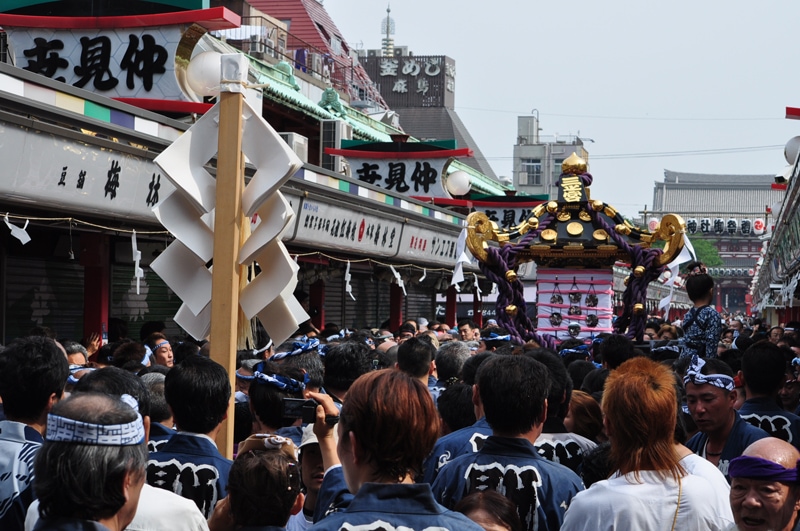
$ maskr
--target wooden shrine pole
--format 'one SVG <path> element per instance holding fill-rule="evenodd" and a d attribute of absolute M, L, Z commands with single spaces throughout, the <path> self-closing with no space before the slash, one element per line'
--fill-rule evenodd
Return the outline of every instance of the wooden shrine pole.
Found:
<path fill-rule="evenodd" d="M 221 364 L 228 372 L 232 390 L 226 418 L 216 440 L 220 453 L 227 458 L 233 458 L 234 400 L 239 302 L 240 269 L 238 264 L 240 241 L 240 224 L 242 217 L 242 196 L 244 185 L 244 171 L 242 148 L 242 118 L 244 94 L 243 84 L 238 84 L 241 90 L 225 91 L 226 82 L 221 84 L 216 185 L 216 201 L 212 279 L 211 320 L 211 359 Z M 238 68 L 242 80 L 225 79 L 233 84 L 246 81 L 247 69 Z M 222 73 L 238 69 L 226 68 L 226 59 L 231 56 L 222 56 Z"/>

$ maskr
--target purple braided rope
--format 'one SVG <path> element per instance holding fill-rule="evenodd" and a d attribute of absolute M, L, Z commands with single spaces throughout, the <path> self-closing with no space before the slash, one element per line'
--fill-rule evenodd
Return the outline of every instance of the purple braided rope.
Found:
<path fill-rule="evenodd" d="M 646 319 L 646 311 L 639 315 L 633 312 L 634 305 L 638 303 L 646 304 L 647 290 L 648 285 L 660 275 L 664 267 L 656 265 L 656 260 L 662 253 L 661 249 L 645 248 L 638 246 L 632 246 L 597 212 L 590 210 L 594 221 L 606 230 L 615 243 L 625 250 L 631 257 L 631 270 L 643 265 L 645 272 L 641 277 L 631 276 L 623 296 L 623 313 L 617 320 L 614 326 L 615 333 L 624 333 L 628 338 L 642 340 Z"/>
<path fill-rule="evenodd" d="M 553 348 L 557 345 L 553 336 L 541 336 L 531 331 L 536 328 L 527 316 L 527 307 L 524 297 L 524 287 L 520 279 L 509 283 L 504 274 L 516 266 L 518 254 L 529 246 L 532 241 L 556 219 L 551 214 L 542 219 L 537 229 L 528 233 L 518 242 L 514 244 L 508 244 L 499 248 L 491 247 L 487 249 L 488 258 L 486 262 L 479 262 L 479 266 L 484 275 L 498 286 L 498 296 L 496 304 L 496 311 L 498 323 L 508 330 L 514 343 L 521 344 L 528 340 L 533 340 L 546 347 Z M 518 308 L 516 316 L 512 317 L 505 312 L 505 308 L 512 303 Z"/>

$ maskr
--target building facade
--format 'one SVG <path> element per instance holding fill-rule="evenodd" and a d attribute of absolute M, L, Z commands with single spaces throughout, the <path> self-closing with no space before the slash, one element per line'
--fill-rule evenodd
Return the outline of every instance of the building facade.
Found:
<path fill-rule="evenodd" d="M 513 150 L 513 181 L 515 189 L 521 194 L 546 196 L 551 199 L 557 197 L 558 189 L 556 185 L 561 172 L 561 165 L 566 158 L 574 153 L 589 163 L 589 155 L 584 147 L 583 140 L 577 135 L 540 136 L 539 117 L 535 114 L 531 116 L 518 116 L 518 126 L 517 141 Z"/>
<path fill-rule="evenodd" d="M 669 212 L 681 215 L 687 223 L 687 234 L 694 238 L 702 238 L 715 245 L 723 264 L 709 269 L 718 284 L 715 303 L 718 309 L 733 312 L 750 312 L 749 289 L 761 251 L 764 239 L 769 231 L 769 211 L 773 205 L 782 201 L 785 191 L 774 183 L 774 175 L 736 175 L 687 173 L 664 170 L 664 181 L 655 183 L 653 205 L 653 210 L 642 212 L 649 223 L 653 223 Z"/>

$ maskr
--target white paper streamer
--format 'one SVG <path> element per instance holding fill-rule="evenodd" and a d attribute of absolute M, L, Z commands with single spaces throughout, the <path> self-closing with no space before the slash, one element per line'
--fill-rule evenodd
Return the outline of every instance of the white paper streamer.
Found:
<path fill-rule="evenodd" d="M 405 296 L 407 295 L 405 287 L 404 288 L 404 283 L 400 275 L 395 269 L 394 267 L 390 265 L 390 268 L 395 278 L 398 285 L 402 290 Z"/>
<path fill-rule="evenodd" d="M 19 240 L 23 246 L 32 240 L 31 239 L 26 230 L 26 229 L 30 221 L 26 219 L 24 226 L 20 228 L 10 222 L 7 213 L 5 219 L 5 223 L 11 231 L 11 235 Z"/>
<path fill-rule="evenodd" d="M 473 273 L 474 285 L 475 291 L 476 289 L 476 294 L 478 298 L 481 298 L 482 294 L 479 283 L 479 280 L 476 273 Z"/>
<path fill-rule="evenodd" d="M 140 280 L 144 277 L 144 273 L 140 265 L 140 261 L 142 256 L 140 251 L 138 250 L 136 232 L 134 229 L 131 236 L 132 252 L 132 256 L 134 263 L 134 277 L 136 281 L 136 294 L 139 295 L 140 293 Z"/>
<path fill-rule="evenodd" d="M 345 288 L 346 292 L 351 298 L 354 302 L 356 299 L 352 293 L 352 287 L 350 283 L 351 278 L 350 271 L 350 267 L 351 265 L 349 259 L 347 262 L 345 276 L 344 274 Z"/>
<path fill-rule="evenodd" d="M 426 268 L 424 268 L 422 277 L 417 281 L 420 283 L 422 283 L 425 279 L 427 275 L 427 271 Z"/>

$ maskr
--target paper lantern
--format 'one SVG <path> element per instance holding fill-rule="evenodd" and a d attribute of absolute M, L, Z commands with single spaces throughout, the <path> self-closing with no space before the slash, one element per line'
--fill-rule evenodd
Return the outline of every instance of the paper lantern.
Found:
<path fill-rule="evenodd" d="M 760 235 L 764 233 L 766 227 L 765 220 L 761 218 L 754 219 L 752 230 L 755 235 Z"/>
<path fill-rule="evenodd" d="M 187 81 L 190 88 L 196 93 L 203 96 L 214 96 L 218 95 L 220 90 L 221 70 L 221 54 L 213 51 L 208 51 L 199 54 L 190 60 L 186 73 Z"/>
<path fill-rule="evenodd" d="M 747 236 L 751 234 L 752 230 L 752 221 L 749 219 L 744 219 L 741 221 L 740 228 L 741 234 Z"/>
<path fill-rule="evenodd" d="M 463 171 L 455 171 L 447 176 L 445 183 L 446 188 L 449 193 L 454 196 L 462 196 L 468 194 L 471 188 L 471 180 L 469 175 Z"/>

